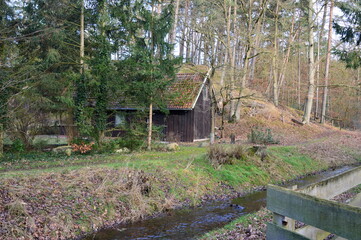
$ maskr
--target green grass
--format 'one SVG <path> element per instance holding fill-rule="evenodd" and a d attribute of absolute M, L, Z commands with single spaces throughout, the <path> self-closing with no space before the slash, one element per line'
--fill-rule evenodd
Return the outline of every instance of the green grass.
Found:
<path fill-rule="evenodd" d="M 196 147 L 181 147 L 179 151 L 175 152 L 142 152 L 126 154 L 102 154 L 85 156 L 79 155 L 68 157 L 64 155 L 48 154 L 19 155 L 17 159 L 11 161 L 9 156 L 5 157 L 6 161 L 0 162 L 0 170 L 4 171 L 0 173 L 0 177 L 13 176 L 21 174 L 31 175 L 43 172 L 57 172 L 70 171 L 87 167 L 95 167 L 99 168 L 108 167 L 118 169 L 125 167 L 144 171 L 148 173 L 155 174 L 161 172 L 166 175 L 171 175 L 178 179 L 184 185 L 191 187 L 195 186 L 198 180 L 199 187 L 212 189 L 221 182 L 239 190 L 244 188 L 244 186 L 251 186 L 264 185 L 270 182 L 280 181 L 310 172 L 325 168 L 326 166 L 306 156 L 299 153 L 295 147 L 282 147 L 278 146 L 268 148 L 269 155 L 268 160 L 263 162 L 255 156 L 249 156 L 249 158 L 244 160 L 236 160 L 233 165 L 225 165 L 215 168 L 211 165 L 206 156 L 207 149 Z"/>
<path fill-rule="evenodd" d="M 179 151 L 173 152 L 141 152 L 126 154 L 100 154 L 96 155 L 67 157 L 62 155 L 46 154 L 19 155 L 17 159 L 6 158 L 0 165 L 3 171 L 0 175 L 0 183 L 16 193 L 21 188 L 27 193 L 21 193 L 17 198 L 37 202 L 29 197 L 34 191 L 39 191 L 34 197 L 47 196 L 41 201 L 50 201 L 58 203 L 60 208 L 74 217 L 74 221 L 69 226 L 70 231 L 78 223 L 85 232 L 94 224 L 100 227 L 102 222 L 119 218 L 124 213 L 114 210 L 125 205 L 129 219 L 135 220 L 158 211 L 174 207 L 175 203 L 187 203 L 191 205 L 198 205 L 204 195 L 228 194 L 235 190 L 240 192 L 249 190 L 254 187 L 287 180 L 306 173 L 319 170 L 325 166 L 298 152 L 296 147 L 271 147 L 267 150 L 269 155 L 264 161 L 254 154 L 248 153 L 247 157 L 233 161 L 231 165 L 222 165 L 215 168 L 207 158 L 207 148 L 191 147 L 181 147 Z M 135 173 L 147 176 L 151 189 L 148 196 L 139 192 L 139 188 L 127 188 L 128 179 L 140 180 Z M 92 220 L 84 221 L 76 213 L 83 212 L 92 216 Z M 49 188 L 56 188 L 60 191 L 52 191 L 60 196 L 48 196 Z M 83 199 L 80 203 L 86 204 L 87 208 L 82 205 L 75 206 L 73 199 Z M 68 202 L 67 206 L 60 206 L 64 202 Z M 90 206 L 99 206 L 96 210 Z M 48 206 L 55 205 L 48 202 Z M 40 210 L 39 214 L 43 214 Z"/>
<path fill-rule="evenodd" d="M 298 151 L 296 147 L 292 146 L 276 146 L 270 148 L 270 152 L 273 156 L 282 160 L 282 162 L 289 164 L 292 168 L 294 170 L 298 173 L 303 174 L 314 171 L 317 169 L 322 169 L 327 168 L 327 164 L 315 160 L 306 155 L 302 154 Z"/>

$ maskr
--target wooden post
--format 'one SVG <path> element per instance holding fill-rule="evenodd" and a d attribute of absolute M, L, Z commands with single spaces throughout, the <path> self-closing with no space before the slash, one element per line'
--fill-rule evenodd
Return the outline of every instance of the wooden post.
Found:
<path fill-rule="evenodd" d="M 230 136 L 230 142 L 231 144 L 235 144 L 236 142 L 236 137 L 234 133 L 233 132 Z"/>
<path fill-rule="evenodd" d="M 286 218 L 284 220 L 286 224 L 285 228 L 289 230 L 294 231 L 295 229 L 295 220 L 288 217 L 284 217 Z M 296 191 L 297 189 L 297 185 L 293 185 L 291 188 L 291 190 Z"/>

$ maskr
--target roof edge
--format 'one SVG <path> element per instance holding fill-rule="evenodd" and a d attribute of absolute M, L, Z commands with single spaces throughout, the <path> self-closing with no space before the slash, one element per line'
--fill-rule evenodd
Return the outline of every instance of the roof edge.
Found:
<path fill-rule="evenodd" d="M 201 93 L 202 93 L 202 90 L 206 82 L 210 77 L 211 71 L 212 73 L 212 68 L 210 68 L 207 73 L 204 79 L 200 89 L 199 90 L 198 94 L 194 101 L 192 105 L 192 109 L 191 107 L 192 111 L 194 109 L 197 102 Z"/>

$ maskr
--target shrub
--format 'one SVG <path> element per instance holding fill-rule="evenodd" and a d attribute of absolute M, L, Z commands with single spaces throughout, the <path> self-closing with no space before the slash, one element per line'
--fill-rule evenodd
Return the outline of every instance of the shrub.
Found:
<path fill-rule="evenodd" d="M 232 165 L 236 162 L 234 161 L 244 159 L 247 157 L 245 149 L 242 146 L 238 145 L 231 146 L 226 148 L 225 146 L 219 145 L 211 145 L 208 150 L 208 151 L 207 155 L 209 160 L 214 167 L 218 167 L 218 166 L 227 164 Z"/>
<path fill-rule="evenodd" d="M 140 139 L 134 138 L 122 138 L 118 140 L 117 139 L 117 143 L 120 149 L 121 148 L 126 148 L 132 151 L 138 150 L 142 148 L 144 145 L 144 141 Z"/>
<path fill-rule="evenodd" d="M 265 130 L 261 128 L 256 127 L 251 129 L 251 133 L 247 136 L 249 142 L 257 144 L 278 144 L 279 142 L 279 141 L 274 139 L 271 129 L 267 129 Z"/>
<path fill-rule="evenodd" d="M 17 153 L 21 153 L 25 151 L 25 146 L 22 140 L 18 139 L 15 139 L 12 144 L 11 147 L 11 151 Z"/>

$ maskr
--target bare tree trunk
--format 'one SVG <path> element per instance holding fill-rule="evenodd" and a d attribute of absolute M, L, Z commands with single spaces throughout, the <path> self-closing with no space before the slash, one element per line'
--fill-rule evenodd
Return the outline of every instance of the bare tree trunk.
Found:
<path fill-rule="evenodd" d="M 300 46 L 298 49 L 298 73 L 297 90 L 297 99 L 298 107 L 302 106 L 301 105 L 301 59 Z M 300 42 L 300 40 L 297 41 Z M 300 38 L 300 33 L 299 36 Z"/>
<path fill-rule="evenodd" d="M 327 13 L 327 6 L 328 0 L 325 0 L 325 4 L 324 9 L 322 21 L 320 30 L 319 31 L 318 41 L 317 46 L 317 60 L 316 81 L 316 95 L 315 112 L 314 117 L 315 115 L 315 119 L 318 118 L 319 114 L 319 87 L 318 87 L 320 80 L 320 69 L 321 65 L 320 56 L 320 52 L 321 44 L 323 36 L 326 19 Z"/>
<path fill-rule="evenodd" d="M 187 62 L 191 62 L 192 61 L 191 57 L 191 53 L 193 41 L 193 29 L 191 28 L 192 24 L 190 22 L 189 18 L 191 15 L 191 9 L 190 7 L 191 1 L 188 0 L 187 3 L 187 22 L 188 28 L 186 44 L 187 44 L 186 51 L 186 60 Z"/>
<path fill-rule="evenodd" d="M 179 10 L 180 0 L 176 0 L 175 7 L 174 18 L 174 22 L 172 30 L 170 36 L 170 41 L 168 41 L 172 44 L 175 44 L 175 41 L 177 29 L 179 14 Z M 174 54 L 174 50 L 173 48 L 173 52 Z"/>
<path fill-rule="evenodd" d="M 259 48 L 261 40 L 261 35 L 263 31 L 262 32 L 264 21 L 264 17 L 259 21 L 256 28 L 256 35 L 255 42 L 252 54 L 254 56 L 257 54 L 257 49 Z M 252 59 L 250 72 L 250 76 L 249 79 L 251 85 L 255 77 L 255 69 L 257 57 L 254 57 Z"/>
<path fill-rule="evenodd" d="M 4 133 L 3 124 L 0 123 L 0 159 L 3 155 L 3 149 Z"/>
<path fill-rule="evenodd" d="M 230 74 L 231 79 L 230 88 L 231 97 L 233 98 L 233 91 L 235 88 L 235 52 L 231 45 L 231 21 L 232 23 L 231 17 L 232 15 L 231 10 L 231 6 L 229 6 L 228 22 L 227 27 L 227 45 L 228 55 L 230 59 Z M 232 98 L 231 102 L 229 119 L 231 120 L 233 117 L 235 113 L 235 102 Z M 234 13 L 233 18 L 234 16 L 234 22 L 235 22 L 237 14 L 237 8 L 238 7 L 234 6 Z M 234 31 L 236 36 L 234 37 L 237 37 L 236 24 L 234 24 Z M 236 5 L 236 0 L 235 3 Z"/>
<path fill-rule="evenodd" d="M 228 59 L 228 51 L 226 51 L 225 54 L 225 56 L 223 60 L 224 60 L 223 62 L 222 73 L 220 81 L 220 85 L 223 87 L 224 86 L 224 82 L 226 74 L 227 66 L 226 66 Z"/>
<path fill-rule="evenodd" d="M 184 55 L 184 51 L 186 43 L 187 33 L 189 30 L 188 22 L 189 16 L 189 0 L 186 0 L 184 11 L 184 22 L 183 27 L 182 36 L 180 44 L 180 48 L 179 53 L 180 51 L 180 55 L 183 59 Z"/>
<path fill-rule="evenodd" d="M 210 144 L 214 144 L 215 140 L 215 111 L 216 107 L 215 107 L 217 103 L 216 102 L 216 97 L 214 96 L 213 87 L 212 75 L 214 71 L 213 68 L 213 66 L 212 65 L 207 74 L 207 76 L 209 80 L 209 89 L 210 93 L 209 93 L 211 104 L 211 123 L 210 140 Z"/>
<path fill-rule="evenodd" d="M 295 19 L 293 15 L 292 21 L 289 38 L 288 41 L 288 45 L 285 57 L 284 56 L 283 64 L 281 70 L 279 74 L 279 80 L 278 89 L 277 93 L 279 94 L 280 93 L 280 89 L 284 84 L 286 70 L 289 60 L 293 43 L 297 34 L 298 33 L 294 33 L 294 29 Z M 279 99 L 279 96 L 276 98 Z"/>
<path fill-rule="evenodd" d="M 84 4 L 83 0 L 81 2 L 81 8 L 80 25 L 80 73 L 83 74 L 84 72 Z"/>
<path fill-rule="evenodd" d="M 275 106 L 278 106 L 279 104 L 279 98 L 278 100 L 279 95 L 278 90 L 279 90 L 278 81 L 278 69 L 277 62 L 278 46 L 277 41 L 278 43 L 278 16 L 279 6 L 279 2 L 278 0 L 276 1 L 275 26 L 274 38 L 273 49 L 272 61 L 273 75 L 273 102 Z"/>
<path fill-rule="evenodd" d="M 149 110 L 148 127 L 148 134 L 147 149 L 150 150 L 151 150 L 152 134 L 152 124 L 153 110 L 153 106 L 152 102 L 149 106 Z"/>
<path fill-rule="evenodd" d="M 331 57 L 332 34 L 332 26 L 333 14 L 334 0 L 330 0 L 330 8 L 329 27 L 328 35 L 327 52 L 326 63 L 325 67 L 324 86 L 323 98 L 322 107 L 321 119 L 321 123 L 325 123 L 326 112 L 327 104 L 328 91 L 329 75 L 329 69 Z"/>
<path fill-rule="evenodd" d="M 307 125 L 310 121 L 310 117 L 312 109 L 313 104 L 313 100 L 315 88 L 315 73 L 314 52 L 314 46 L 313 31 L 314 27 L 313 10 L 313 0 L 309 0 L 308 10 L 309 40 L 309 48 L 308 46 L 309 54 L 309 61 L 308 65 L 309 71 L 309 77 L 308 75 L 309 81 L 308 92 L 305 110 L 302 122 Z"/>
<path fill-rule="evenodd" d="M 240 97 L 242 95 L 242 91 L 247 85 L 249 66 L 250 55 L 252 47 L 252 36 L 253 28 L 252 30 L 253 17 L 252 13 L 254 0 L 249 0 L 248 5 L 248 17 L 247 22 L 248 20 L 248 26 L 246 38 L 246 45 L 244 61 L 243 68 L 243 75 L 241 83 Z M 262 9 L 259 16 L 258 17 L 258 21 L 260 21 L 260 18 L 264 15 L 262 15 L 264 11 L 263 10 L 265 1 L 264 1 L 260 4 L 262 5 Z M 238 101 L 237 105 L 240 106 L 239 102 L 241 101 Z"/>

